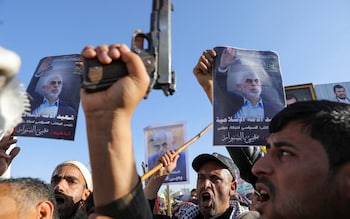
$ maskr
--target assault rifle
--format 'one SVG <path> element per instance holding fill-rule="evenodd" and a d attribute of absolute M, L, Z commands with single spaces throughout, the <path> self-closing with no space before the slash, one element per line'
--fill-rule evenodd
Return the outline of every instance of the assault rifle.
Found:
<path fill-rule="evenodd" d="M 153 3 L 151 16 L 150 31 L 149 33 L 143 33 L 139 31 L 135 31 L 132 38 L 132 44 L 131 49 L 142 58 L 151 80 L 149 88 L 145 98 L 146 98 L 151 89 L 161 89 L 166 96 L 171 95 L 175 92 L 176 85 L 175 80 L 175 73 L 171 68 L 171 13 L 173 10 L 171 0 L 153 0 Z M 96 59 L 83 59 L 84 65 L 84 69 L 82 87 L 88 92 L 95 92 L 106 89 L 111 86 L 114 82 L 128 74 L 125 64 L 120 60 L 115 60 L 109 65 L 102 64 Z M 148 48 L 144 48 L 144 42 L 147 41 Z"/>

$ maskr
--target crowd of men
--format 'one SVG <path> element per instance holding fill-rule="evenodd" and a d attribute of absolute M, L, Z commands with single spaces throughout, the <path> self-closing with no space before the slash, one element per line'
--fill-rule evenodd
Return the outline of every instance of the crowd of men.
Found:
<path fill-rule="evenodd" d="M 297 218 L 349 218 L 350 190 L 350 105 L 331 101 L 320 100 L 299 102 L 289 105 L 274 116 L 269 127 L 271 135 L 267 144 L 268 152 L 262 156 L 263 152 L 258 148 L 227 148 L 232 159 L 217 153 L 198 155 L 192 162 L 192 167 L 197 173 L 197 204 L 183 205 L 176 216 L 171 218 L 262 218 L 266 219 Z M 60 164 L 53 170 L 50 186 L 39 180 L 25 178 L 4 180 L 0 182 L 0 218 L 94 218 L 98 219 L 113 218 L 161 218 L 166 216 L 152 214 L 151 204 L 164 177 L 172 171 L 178 158 L 172 151 L 166 152 L 159 160 L 164 166 L 153 176 L 147 188 L 143 188 L 136 168 L 132 141 L 131 122 L 134 110 L 147 92 L 150 79 L 141 58 L 123 44 L 114 44 L 109 46 L 103 45 L 97 47 L 87 46 L 83 49 L 81 55 L 86 58 L 97 58 L 102 64 L 109 64 L 113 60 L 120 60 L 125 63 L 129 74 L 115 82 L 112 86 L 105 90 L 93 93 L 81 92 L 81 100 L 85 117 L 92 174 L 78 161 L 67 161 Z M 213 102 L 212 66 L 216 55 L 215 50 L 205 50 L 201 56 L 193 71 L 195 76 L 211 102 Z M 253 211 L 241 205 L 239 201 L 230 200 L 236 191 L 236 177 L 233 170 L 234 163 L 238 166 L 244 179 L 253 184 L 256 191 L 256 199 Z M 0 153 L 0 170 L 6 170 L 19 149 L 11 154 Z M 6 151 L 8 146 L 1 145 L 2 151 Z"/>

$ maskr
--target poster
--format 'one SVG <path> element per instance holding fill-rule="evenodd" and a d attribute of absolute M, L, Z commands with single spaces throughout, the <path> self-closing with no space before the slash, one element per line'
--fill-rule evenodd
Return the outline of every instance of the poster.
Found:
<path fill-rule="evenodd" d="M 76 63 L 81 61 L 80 54 L 69 54 L 71 55 L 50 56 L 42 58 L 39 63 L 33 75 L 27 90 L 29 96 L 31 108 L 30 112 L 26 113 L 22 116 L 23 122 L 17 126 L 15 135 L 20 136 L 48 138 L 70 140 L 74 140 L 77 119 L 80 100 L 80 87 L 82 71 L 81 67 L 77 66 Z"/>
<path fill-rule="evenodd" d="M 302 101 L 315 100 L 316 98 L 316 96 L 313 84 L 311 83 L 305 83 L 307 84 L 302 84 L 287 86 L 285 87 L 286 97 L 286 101 L 287 105 L 293 104 L 293 103 Z"/>
<path fill-rule="evenodd" d="M 231 47 L 214 47 L 217 54 L 214 63 L 213 75 L 214 91 L 214 108 L 213 112 L 214 136 L 214 145 L 237 146 L 257 146 L 266 145 L 266 139 L 269 135 L 268 125 L 274 115 L 285 107 L 285 93 L 281 75 L 278 55 L 272 51 L 264 51 L 248 50 Z"/>
<path fill-rule="evenodd" d="M 158 159 L 161 156 L 168 150 L 175 150 L 185 143 L 185 137 L 186 131 L 184 122 L 175 122 L 177 123 L 172 123 L 153 125 L 144 128 L 144 132 L 146 149 L 146 159 L 148 166 L 148 171 L 155 167 Z M 165 179 L 164 183 L 189 183 L 188 164 L 188 155 L 186 150 L 180 153 L 180 156 L 177 162 L 177 165 L 173 172 Z"/>
<path fill-rule="evenodd" d="M 323 99 L 350 104 L 349 94 L 350 90 L 350 82 L 336 82 L 338 83 L 333 83 L 321 84 L 315 85 L 315 90 L 318 101 Z"/>

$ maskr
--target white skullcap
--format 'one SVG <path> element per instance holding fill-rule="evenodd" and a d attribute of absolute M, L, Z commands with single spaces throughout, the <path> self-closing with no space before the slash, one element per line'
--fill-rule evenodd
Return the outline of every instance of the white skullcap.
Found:
<path fill-rule="evenodd" d="M 90 172 L 85 165 L 78 161 L 74 160 L 67 160 L 57 166 L 56 168 L 60 166 L 69 165 L 73 165 L 79 169 L 82 174 L 84 178 L 88 189 L 92 191 L 93 191 L 93 186 L 91 173 Z"/>

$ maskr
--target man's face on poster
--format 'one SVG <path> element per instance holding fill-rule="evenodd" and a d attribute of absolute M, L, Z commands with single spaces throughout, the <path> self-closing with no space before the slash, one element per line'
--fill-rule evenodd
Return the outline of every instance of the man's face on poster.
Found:
<path fill-rule="evenodd" d="M 335 88 L 335 92 L 334 90 L 336 96 L 341 99 L 345 99 L 346 97 L 346 93 L 345 88 Z"/>
<path fill-rule="evenodd" d="M 260 79 L 256 73 L 252 72 L 247 72 L 242 76 L 242 80 L 237 84 L 238 89 L 241 91 L 243 96 L 248 99 L 258 99 L 260 98 L 261 90 L 261 84 Z"/>
<path fill-rule="evenodd" d="M 58 76 L 54 76 L 49 79 L 46 84 L 43 85 L 43 93 L 46 98 L 50 100 L 57 100 L 61 92 L 62 88 L 62 79 Z"/>
<path fill-rule="evenodd" d="M 166 139 L 158 139 L 153 142 L 153 144 L 154 148 L 157 154 L 162 155 L 168 150 L 170 145 L 169 144 Z"/>

